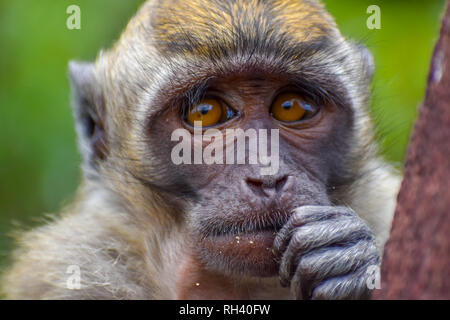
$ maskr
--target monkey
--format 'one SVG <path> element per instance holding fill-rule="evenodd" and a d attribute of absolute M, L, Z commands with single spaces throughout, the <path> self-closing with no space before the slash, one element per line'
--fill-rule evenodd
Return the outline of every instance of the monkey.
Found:
<path fill-rule="evenodd" d="M 82 162 L 82 180 L 73 202 L 47 223 L 18 236 L 10 268 L 2 275 L 1 290 L 6 298 L 14 299 L 369 299 L 371 294 L 368 284 L 368 267 L 380 265 L 384 246 L 389 234 L 400 178 L 396 170 L 379 155 L 369 112 L 370 87 L 374 71 L 374 59 L 366 47 L 344 37 L 323 4 L 314 0 L 147 0 L 140 8 L 118 40 L 110 49 L 101 51 L 94 62 L 70 62 L 68 71 L 73 93 L 73 110 Z M 194 130 L 204 133 L 212 129 L 228 138 L 230 130 L 277 130 L 278 144 L 270 143 L 270 149 L 279 148 L 278 167 L 274 174 L 261 175 L 262 163 L 174 163 L 172 155 L 181 140 L 171 139 L 177 129 L 185 130 L 195 146 L 205 150 L 204 142 L 194 138 Z M 237 144 L 238 134 L 228 142 L 228 146 Z M 250 156 L 250 148 L 246 146 L 244 160 Z"/>

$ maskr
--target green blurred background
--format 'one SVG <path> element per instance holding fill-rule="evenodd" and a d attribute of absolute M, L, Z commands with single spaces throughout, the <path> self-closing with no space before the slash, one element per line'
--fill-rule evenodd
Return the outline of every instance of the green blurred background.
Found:
<path fill-rule="evenodd" d="M 45 213 L 53 213 L 70 200 L 80 179 L 80 158 L 77 151 L 71 111 L 69 103 L 70 92 L 66 69 L 70 59 L 93 60 L 100 49 L 109 47 L 120 34 L 130 17 L 134 14 L 142 0 L 39 0 L 0 0 L 0 268 L 6 265 L 11 247 L 11 241 L 8 235 L 14 229 L 34 226 L 39 223 Z M 335 17 L 344 34 L 367 45 L 374 54 L 377 68 L 373 88 L 372 112 L 376 124 L 380 147 L 385 157 L 401 169 L 410 131 L 417 114 L 417 108 L 423 99 L 430 58 L 438 33 L 444 0 L 401 1 L 390 0 L 380 1 L 325 0 L 329 10 Z M 81 7 L 81 30 L 67 30 L 66 25 L 66 7 L 75 3 Z M 366 27 L 367 7 L 373 3 L 381 7 L 381 30 L 370 30 Z"/>

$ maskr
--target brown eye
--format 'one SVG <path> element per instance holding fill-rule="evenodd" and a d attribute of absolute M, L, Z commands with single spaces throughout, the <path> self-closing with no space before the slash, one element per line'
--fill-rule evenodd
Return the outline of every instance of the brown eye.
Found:
<path fill-rule="evenodd" d="M 202 127 L 214 126 L 216 124 L 224 122 L 229 119 L 234 115 L 233 111 L 227 106 L 223 102 L 216 99 L 202 99 L 200 102 L 190 107 L 185 118 L 185 119 L 189 124 L 194 126 L 196 120 L 197 121 L 201 122 Z"/>
<path fill-rule="evenodd" d="M 305 101 L 300 95 L 291 93 L 286 93 L 278 96 L 273 103 L 270 111 L 272 116 L 276 119 L 280 121 L 287 122 L 293 122 L 301 120 L 310 117 L 315 114 L 316 108 L 311 104 Z"/>

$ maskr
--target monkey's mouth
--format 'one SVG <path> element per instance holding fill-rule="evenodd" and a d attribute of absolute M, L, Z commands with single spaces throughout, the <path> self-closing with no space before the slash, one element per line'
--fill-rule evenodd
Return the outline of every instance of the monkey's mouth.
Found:
<path fill-rule="evenodd" d="M 223 265 L 228 266 L 228 272 L 236 272 L 265 277 L 269 276 L 273 276 L 277 274 L 278 264 L 272 251 L 274 239 L 289 217 L 280 211 L 275 212 L 266 210 L 264 212 L 260 211 L 252 210 L 252 212 L 239 212 L 241 219 L 236 219 L 237 212 L 229 216 L 230 219 L 221 219 L 209 220 L 207 223 L 208 228 L 203 229 L 199 236 L 200 240 L 197 244 L 200 250 L 201 256 L 205 257 L 205 261 L 211 261 L 211 257 L 215 257 L 224 262 Z"/>
<path fill-rule="evenodd" d="M 272 247 L 273 241 L 275 237 L 281 229 L 282 225 L 277 226 L 269 226 L 263 227 L 243 228 L 233 229 L 229 231 L 214 232 L 216 233 L 211 234 L 204 238 L 205 241 L 217 241 L 221 242 L 221 245 L 243 245 L 245 244 L 255 246 L 262 241 L 268 246 Z"/>
<path fill-rule="evenodd" d="M 247 235 L 262 233 L 270 233 L 277 234 L 281 229 L 287 221 L 287 217 L 283 216 L 284 217 L 279 216 L 275 217 L 270 217 L 266 219 L 263 218 L 246 221 L 236 222 L 231 223 L 221 222 L 209 226 L 203 229 L 203 238 L 212 237 L 237 237 Z"/>
<path fill-rule="evenodd" d="M 260 247 L 264 247 L 264 250 L 271 250 L 275 238 L 278 233 L 279 229 L 267 228 L 260 228 L 262 229 L 245 230 L 247 231 L 236 233 L 224 233 L 220 235 L 217 235 L 210 239 L 215 241 L 223 247 L 221 248 L 226 248 L 230 249 L 233 248 L 237 249 L 245 247 L 252 249 Z"/>

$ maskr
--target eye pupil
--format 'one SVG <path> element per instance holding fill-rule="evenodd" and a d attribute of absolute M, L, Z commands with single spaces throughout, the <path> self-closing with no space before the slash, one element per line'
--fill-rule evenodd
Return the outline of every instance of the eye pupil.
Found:
<path fill-rule="evenodd" d="M 210 105 L 206 105 L 204 104 L 200 106 L 199 109 L 201 110 L 199 110 L 202 115 L 206 115 L 212 108 L 212 106 Z"/>
<path fill-rule="evenodd" d="M 289 110 L 292 106 L 293 105 L 292 101 L 287 101 L 283 103 L 282 106 L 285 110 Z"/>

